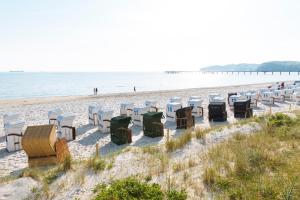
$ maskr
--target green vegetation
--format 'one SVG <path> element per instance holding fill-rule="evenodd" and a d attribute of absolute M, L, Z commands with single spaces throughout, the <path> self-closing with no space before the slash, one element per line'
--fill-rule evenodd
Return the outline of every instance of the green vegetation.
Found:
<path fill-rule="evenodd" d="M 98 172 L 104 170 L 106 166 L 106 164 L 105 160 L 102 159 L 98 157 L 94 156 L 89 159 L 88 160 L 86 166 L 88 169 L 92 169 L 94 172 Z"/>
<path fill-rule="evenodd" d="M 215 194 L 214 196 L 220 199 L 300 199 L 300 121 L 300 117 L 293 119 L 283 113 L 278 113 L 270 116 L 260 118 L 260 122 L 263 128 L 263 130 L 251 135 L 236 134 L 232 139 L 222 143 L 211 149 L 208 154 L 207 167 L 204 172 L 203 177 L 203 182 L 206 186 L 208 190 Z"/>
<path fill-rule="evenodd" d="M 124 179 L 115 181 L 109 186 L 102 184 L 96 186 L 93 191 L 96 195 L 95 200 L 112 200 L 110 199 L 119 200 L 165 200 L 163 199 L 172 200 L 183 200 L 187 199 L 187 195 L 185 191 L 181 191 L 171 190 L 165 193 L 158 184 L 152 184 L 140 181 L 132 177 Z"/>

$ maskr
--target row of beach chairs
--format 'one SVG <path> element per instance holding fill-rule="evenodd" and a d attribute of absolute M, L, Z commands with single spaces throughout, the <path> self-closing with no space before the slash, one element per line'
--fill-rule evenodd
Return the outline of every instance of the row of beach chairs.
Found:
<path fill-rule="evenodd" d="M 113 110 L 106 109 L 98 105 L 90 105 L 88 109 L 88 120 L 90 125 L 97 126 L 101 132 L 110 133 L 112 142 L 119 144 L 131 143 L 132 139 L 131 131 L 128 127 L 130 123 L 142 127 L 145 135 L 151 137 L 163 136 L 164 132 L 164 126 L 161 120 L 165 117 L 167 122 L 175 123 L 178 129 L 184 128 L 184 129 L 193 127 L 195 123 L 195 118 L 203 118 L 203 100 L 198 96 L 192 96 L 188 99 L 186 107 L 183 106 L 182 101 L 180 97 L 171 97 L 166 106 L 165 116 L 159 110 L 156 101 L 146 101 L 143 106 L 138 107 L 129 102 L 120 104 L 120 115 L 113 118 Z M 227 112 L 226 105 L 233 110 L 235 118 L 247 118 L 253 116 L 253 108 L 257 107 L 257 103 L 261 102 L 265 104 L 273 104 L 276 102 L 282 102 L 287 100 L 294 101 L 298 104 L 300 103 L 300 85 L 288 85 L 284 87 L 279 87 L 275 85 L 268 88 L 262 88 L 255 91 L 251 91 L 235 93 L 228 93 L 227 99 L 219 94 L 210 94 L 208 97 L 209 102 L 208 107 L 208 121 L 227 121 Z M 5 114 L 3 117 L 4 125 L 4 129 L 7 145 L 7 151 L 11 152 L 22 149 L 22 138 L 25 132 L 25 123 L 18 114 Z M 75 115 L 63 113 L 59 108 L 48 112 L 49 125 L 54 126 L 57 140 L 62 139 L 69 141 L 76 139 L 76 130 L 74 126 Z"/>

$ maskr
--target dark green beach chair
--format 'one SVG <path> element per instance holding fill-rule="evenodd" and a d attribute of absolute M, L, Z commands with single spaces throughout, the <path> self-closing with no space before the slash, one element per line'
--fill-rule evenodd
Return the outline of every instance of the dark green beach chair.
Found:
<path fill-rule="evenodd" d="M 128 127 L 131 120 L 131 117 L 125 116 L 118 116 L 111 119 L 110 131 L 111 135 L 111 141 L 116 144 L 119 145 L 120 145 L 133 142 L 132 141 L 132 133 L 130 129 Z"/>
<path fill-rule="evenodd" d="M 143 115 L 143 127 L 144 135 L 150 137 L 160 137 L 164 135 L 164 128 L 162 123 L 161 122 L 162 116 L 163 118 L 163 113 L 161 112 L 148 112 Z"/>

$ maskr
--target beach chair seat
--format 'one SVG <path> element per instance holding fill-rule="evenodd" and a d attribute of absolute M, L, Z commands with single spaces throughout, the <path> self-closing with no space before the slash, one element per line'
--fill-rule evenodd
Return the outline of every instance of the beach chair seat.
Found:
<path fill-rule="evenodd" d="M 76 138 L 76 130 L 73 124 L 75 117 L 74 115 L 61 115 L 57 117 L 58 130 L 57 131 L 59 138 L 64 138 L 68 141 L 75 140 Z"/>
<path fill-rule="evenodd" d="M 192 116 L 192 111 L 193 107 L 183 107 L 185 108 L 178 109 L 176 112 L 176 121 L 177 129 L 187 129 L 193 127 L 195 124 L 194 116 Z"/>
<path fill-rule="evenodd" d="M 94 105 L 90 105 L 88 108 L 88 120 L 90 125 L 97 126 L 99 125 L 98 115 L 98 111 L 101 110 L 101 106 Z"/>
<path fill-rule="evenodd" d="M 226 104 L 225 102 L 213 102 L 208 105 L 208 111 L 209 109 L 208 115 L 209 121 L 213 121 L 220 122 L 227 121 L 227 117 Z"/>
<path fill-rule="evenodd" d="M 98 122 L 100 131 L 104 133 L 109 133 L 110 131 L 111 118 L 113 117 L 113 110 L 109 109 L 102 109 L 98 111 Z"/>
<path fill-rule="evenodd" d="M 132 141 L 132 133 L 128 126 L 131 120 L 131 117 L 125 116 L 116 116 L 118 117 L 113 117 L 111 120 L 111 128 L 110 126 L 111 140 L 112 142 L 118 145 L 120 145 L 133 142 Z"/>
<path fill-rule="evenodd" d="M 143 127 L 144 135 L 150 137 L 160 137 L 164 135 L 164 127 L 162 123 L 161 122 L 162 116 L 163 118 L 163 113 L 161 112 L 148 112 L 143 115 Z"/>
<path fill-rule="evenodd" d="M 55 109 L 48 112 L 48 116 L 49 124 L 53 124 L 57 126 L 57 117 L 61 115 L 62 115 L 62 110 L 58 108 L 59 109 Z"/>
<path fill-rule="evenodd" d="M 51 165 L 61 163 L 70 155 L 66 139 L 58 139 L 56 136 L 56 129 L 54 125 L 40 125 L 38 126 L 28 126 L 22 139 L 23 148 L 28 157 L 28 161 L 29 167 L 35 167 L 40 166 Z"/>

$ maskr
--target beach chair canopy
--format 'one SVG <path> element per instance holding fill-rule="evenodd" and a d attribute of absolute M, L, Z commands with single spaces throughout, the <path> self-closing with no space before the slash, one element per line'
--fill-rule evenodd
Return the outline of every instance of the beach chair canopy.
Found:
<path fill-rule="evenodd" d="M 131 117 L 125 116 L 116 116 L 118 117 L 113 117 L 111 120 L 111 131 L 114 131 L 115 129 L 122 128 L 128 128 L 128 126 L 131 120 Z"/>
<path fill-rule="evenodd" d="M 22 145 L 24 150 L 27 154 L 29 158 L 37 157 L 50 156 L 56 155 L 55 147 L 56 137 L 56 129 L 54 125 L 40 125 L 38 126 L 28 126 L 23 137 L 22 138 Z"/>

